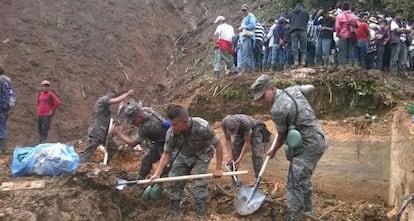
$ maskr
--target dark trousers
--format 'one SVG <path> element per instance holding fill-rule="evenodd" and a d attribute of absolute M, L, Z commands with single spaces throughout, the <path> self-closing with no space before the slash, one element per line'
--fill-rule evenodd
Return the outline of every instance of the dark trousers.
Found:
<path fill-rule="evenodd" d="M 84 163 L 89 161 L 100 144 L 105 145 L 105 142 L 102 141 L 93 137 L 89 137 L 88 140 L 88 145 L 86 149 L 80 153 L 80 162 Z M 116 153 L 118 149 L 118 145 L 115 141 L 114 139 L 110 138 L 108 140 L 108 144 L 106 147 L 108 154 L 108 164 L 111 159 Z"/>
<path fill-rule="evenodd" d="M 315 58 L 316 48 L 316 44 L 313 42 L 308 42 L 307 45 L 307 49 L 306 62 L 307 66 L 313 67 L 314 65 L 315 67 Z"/>
<path fill-rule="evenodd" d="M 39 143 L 44 143 L 48 136 L 48 131 L 50 127 L 51 121 L 52 116 L 39 116 L 38 119 L 38 125 L 39 139 Z"/>
<path fill-rule="evenodd" d="M 149 152 L 143 157 L 139 171 L 139 175 L 138 179 L 145 179 L 151 171 L 152 167 L 152 164 L 159 160 L 163 152 L 164 145 L 163 143 L 161 144 L 151 144 L 149 148 Z"/>

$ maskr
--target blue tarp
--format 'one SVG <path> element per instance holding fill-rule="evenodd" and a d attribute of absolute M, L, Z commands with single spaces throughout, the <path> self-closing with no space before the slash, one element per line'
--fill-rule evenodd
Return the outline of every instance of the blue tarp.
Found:
<path fill-rule="evenodd" d="M 69 146 L 64 144 L 58 143 L 43 143 L 45 144 L 40 144 L 35 147 L 16 147 L 13 154 L 12 167 L 12 176 L 16 177 L 19 176 L 26 176 L 34 174 L 41 175 L 52 176 L 56 176 L 60 175 L 64 173 L 69 173 L 75 171 L 79 163 L 79 157 L 75 151 L 73 146 Z"/>

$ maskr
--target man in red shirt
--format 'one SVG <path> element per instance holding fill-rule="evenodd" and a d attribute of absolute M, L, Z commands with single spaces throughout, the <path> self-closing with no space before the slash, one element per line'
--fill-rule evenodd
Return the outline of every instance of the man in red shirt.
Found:
<path fill-rule="evenodd" d="M 40 137 L 39 139 L 39 143 L 43 143 L 47 138 L 49 128 L 51 121 L 52 116 L 54 115 L 54 111 L 57 109 L 60 104 L 60 102 L 56 95 L 49 89 L 50 85 L 50 82 L 44 79 L 41 83 L 42 91 L 39 93 L 37 102 L 38 114 L 38 129 Z"/>
<path fill-rule="evenodd" d="M 366 67 L 366 55 L 368 47 L 370 35 L 370 32 L 368 24 L 367 25 L 368 15 L 366 14 L 362 14 L 360 15 L 359 24 L 357 30 L 357 39 L 358 39 L 355 53 L 356 57 L 355 64 L 361 67 Z"/>

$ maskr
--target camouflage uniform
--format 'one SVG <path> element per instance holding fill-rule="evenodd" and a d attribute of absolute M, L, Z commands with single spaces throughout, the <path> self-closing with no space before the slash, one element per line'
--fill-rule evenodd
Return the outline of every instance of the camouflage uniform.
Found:
<path fill-rule="evenodd" d="M 137 133 L 136 142 L 139 144 L 143 142 L 146 139 L 150 140 L 149 152 L 144 156 L 141 162 L 141 166 L 139 172 L 139 179 L 145 179 L 150 172 L 152 168 L 152 164 L 160 159 L 164 147 L 167 128 L 162 125 L 164 119 L 156 112 L 150 108 L 143 108 L 144 114 L 142 125 L 139 126 L 138 135 Z"/>
<path fill-rule="evenodd" d="M 111 115 L 110 108 L 110 97 L 104 96 L 98 99 L 95 105 L 95 109 L 93 115 L 93 119 L 91 124 L 88 129 L 88 146 L 81 154 L 81 162 L 85 162 L 89 161 L 93 154 L 96 150 L 99 145 L 106 145 L 107 132 L 109 127 Z M 118 145 L 112 138 L 108 138 L 108 143 L 107 147 L 108 155 L 108 161 L 114 156 L 117 150 Z"/>
<path fill-rule="evenodd" d="M 193 117 L 191 121 L 190 131 L 185 134 L 175 134 L 171 128 L 167 131 L 166 142 L 164 149 L 165 152 L 172 152 L 177 148 L 181 149 L 175 161 L 172 165 L 170 173 L 170 177 L 194 174 L 203 174 L 208 173 L 208 169 L 209 163 L 214 154 L 214 145 L 218 143 L 219 139 L 212 128 L 209 126 L 208 122 L 201 118 Z M 208 196 L 208 184 L 206 179 L 197 179 L 193 181 L 194 183 L 194 195 L 196 202 L 196 206 L 198 205 L 205 206 L 206 200 Z M 185 181 L 178 181 L 173 183 L 172 183 L 170 196 L 170 200 L 173 202 L 181 201 L 184 187 L 185 185 Z"/>
<path fill-rule="evenodd" d="M 236 114 L 234 115 L 229 115 L 224 118 L 222 122 L 222 128 L 224 132 L 230 134 L 234 134 L 232 145 L 232 149 L 233 159 L 235 160 L 239 158 L 242 148 L 244 144 L 244 136 L 251 136 L 251 144 L 250 142 L 252 153 L 252 162 L 256 177 L 260 171 L 263 163 L 264 147 L 263 138 L 263 134 L 259 125 L 259 121 L 252 118 L 247 115 L 241 114 Z M 239 124 L 237 131 L 231 132 L 229 127 L 232 127 L 235 122 L 238 122 Z"/>
<path fill-rule="evenodd" d="M 312 210 L 312 204 L 311 197 L 313 189 L 311 179 L 314 170 L 319 160 L 328 146 L 327 142 L 325 138 L 325 134 L 318 121 L 312 108 L 304 95 L 307 92 L 300 86 L 292 86 L 285 89 L 296 101 L 298 105 L 298 117 L 296 125 L 296 129 L 300 131 L 303 139 L 303 146 L 294 150 L 293 157 L 290 163 L 286 185 L 288 208 L 288 221 L 297 221 L 301 220 L 300 212 L 303 211 L 307 212 Z M 296 109 L 293 100 L 283 91 L 277 89 L 271 112 L 272 116 L 277 128 L 278 132 L 288 132 L 288 125 L 294 124 Z"/>

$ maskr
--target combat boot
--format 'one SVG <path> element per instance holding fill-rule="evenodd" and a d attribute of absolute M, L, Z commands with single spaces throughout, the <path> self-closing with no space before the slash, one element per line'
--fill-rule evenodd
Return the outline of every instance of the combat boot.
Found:
<path fill-rule="evenodd" d="M 0 154 L 6 154 L 7 150 L 6 141 L 6 139 L 0 139 Z"/>
<path fill-rule="evenodd" d="M 206 204 L 205 200 L 197 200 L 196 203 L 196 214 L 198 218 L 204 217 L 206 212 Z"/>
<path fill-rule="evenodd" d="M 167 215 L 167 219 L 165 220 L 174 220 L 174 218 L 178 215 L 180 207 L 180 200 L 171 200 L 170 202 L 170 206 L 169 211 Z"/>
<path fill-rule="evenodd" d="M 218 71 L 214 71 L 214 74 L 216 78 L 219 78 L 220 74 L 220 72 Z"/>

